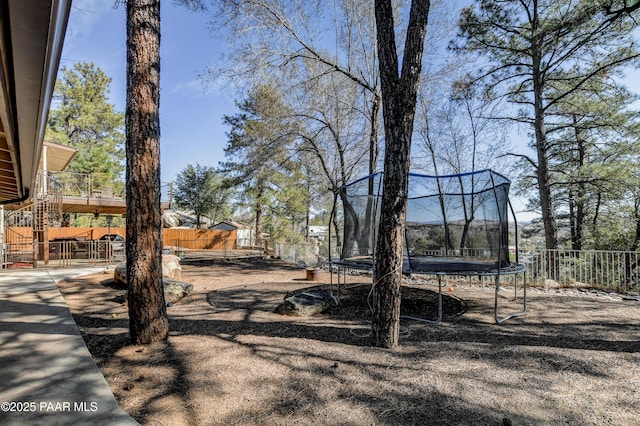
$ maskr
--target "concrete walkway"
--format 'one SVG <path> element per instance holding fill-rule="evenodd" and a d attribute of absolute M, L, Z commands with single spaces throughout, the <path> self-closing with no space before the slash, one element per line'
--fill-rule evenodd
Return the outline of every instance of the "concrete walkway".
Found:
<path fill-rule="evenodd" d="M 0 425 L 134 425 L 138 424 L 120 408 L 101 373 L 95 364 L 84 342 L 69 310 L 55 284 L 59 280 L 101 271 L 105 267 L 85 267 L 65 269 L 0 270 Z"/>

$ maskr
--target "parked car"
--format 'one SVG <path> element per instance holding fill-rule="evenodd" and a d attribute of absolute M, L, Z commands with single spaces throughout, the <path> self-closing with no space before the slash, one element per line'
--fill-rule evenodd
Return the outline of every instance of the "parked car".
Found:
<path fill-rule="evenodd" d="M 50 258 L 55 259 L 65 258 L 70 259 L 86 259 L 89 255 L 89 246 L 85 237 L 58 237 L 60 238 L 55 238 L 49 241 L 49 248 Z"/>

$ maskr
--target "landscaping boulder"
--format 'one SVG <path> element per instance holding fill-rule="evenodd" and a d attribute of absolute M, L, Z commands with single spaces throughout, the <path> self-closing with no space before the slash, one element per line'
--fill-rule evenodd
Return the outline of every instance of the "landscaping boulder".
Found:
<path fill-rule="evenodd" d="M 178 227 L 181 224 L 179 215 L 176 212 L 168 210 L 163 211 L 163 227 L 166 228 Z"/>
<path fill-rule="evenodd" d="M 182 279 L 181 278 L 181 266 L 179 257 L 175 255 L 168 254 L 164 254 L 162 257 L 162 276 L 178 280 Z"/>
<path fill-rule="evenodd" d="M 181 280 L 181 266 L 178 256 L 168 254 L 164 254 L 162 257 L 162 276 L 178 280 Z M 127 280 L 126 261 L 117 265 L 114 270 L 114 279 L 115 283 L 127 287 Z"/>
<path fill-rule="evenodd" d="M 280 304 L 275 310 L 276 313 L 284 315 L 297 316 L 310 316 L 321 313 L 330 307 L 336 304 L 333 295 L 328 291 L 320 289 L 312 289 L 289 297 L 286 297 L 284 303 Z"/>
<path fill-rule="evenodd" d="M 191 284 L 169 278 L 163 277 L 162 279 L 164 291 L 164 295 L 165 303 L 170 306 L 177 303 L 184 297 L 190 293 L 193 289 L 193 285 Z M 128 290 L 122 296 L 121 303 L 127 303 L 128 297 Z"/>
<path fill-rule="evenodd" d="M 191 284 L 169 278 L 163 276 L 163 282 L 165 303 L 170 304 L 174 304 L 190 293 L 193 289 L 193 285 Z"/>
<path fill-rule="evenodd" d="M 126 265 L 126 261 L 115 266 L 114 273 L 114 280 L 115 284 L 116 284 L 126 287 L 128 286 L 127 278 Z"/>

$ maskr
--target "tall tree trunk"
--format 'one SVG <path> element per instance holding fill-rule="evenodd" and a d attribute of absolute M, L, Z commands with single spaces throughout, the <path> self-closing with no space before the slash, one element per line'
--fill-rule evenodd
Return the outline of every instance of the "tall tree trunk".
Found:
<path fill-rule="evenodd" d="M 586 151 L 585 140 L 580 129 L 577 117 L 574 115 L 572 118 L 573 124 L 573 128 L 576 141 L 577 161 L 576 168 L 578 181 L 575 190 L 569 188 L 571 234 L 572 240 L 572 249 L 578 251 L 582 250 L 583 236 L 583 232 L 586 219 L 585 199 L 586 197 L 586 186 L 580 172 L 585 165 L 586 159 Z"/>
<path fill-rule="evenodd" d="M 342 257 L 345 258 L 366 254 L 359 251 L 361 247 L 360 242 L 361 226 L 357 215 L 350 201 L 346 192 L 340 189 L 339 194 L 343 208 L 344 238 L 342 250 Z M 356 243 L 358 243 L 357 250 L 356 249 Z"/>
<path fill-rule="evenodd" d="M 372 95 L 372 103 L 370 119 L 369 150 L 369 174 L 372 174 L 376 171 L 379 154 L 378 128 L 379 124 L 379 112 L 381 104 L 380 96 L 376 91 Z"/>
<path fill-rule="evenodd" d="M 398 73 L 399 67 L 395 36 L 392 0 L 375 0 L 375 9 L 382 93 L 386 148 L 385 153 L 383 190 L 380 221 L 376 249 L 374 276 L 375 283 L 374 294 L 374 309 L 372 323 L 372 344 L 379 347 L 394 348 L 398 346 L 399 330 L 403 252 L 404 230 L 406 218 L 411 141 L 419 81 L 430 2 L 426 0 L 412 0 L 401 74 Z"/>
<path fill-rule="evenodd" d="M 537 158 L 538 162 L 537 175 L 537 182 L 539 190 L 539 196 L 541 205 L 546 247 L 548 249 L 558 249 L 556 216 L 552 201 L 551 186 L 551 181 L 546 146 L 546 137 L 544 129 L 544 123 L 542 117 L 542 113 L 536 113 L 535 122 L 535 134 Z"/>
<path fill-rule="evenodd" d="M 334 212 L 331 219 L 332 223 L 331 222 L 330 226 L 332 225 L 334 229 L 334 233 L 336 242 L 336 248 L 341 247 L 343 243 L 340 236 L 340 230 L 337 217 L 337 213 Z M 334 207 L 337 202 L 337 198 L 334 198 Z M 342 251 L 339 253 L 335 253 L 340 256 L 342 252 Z M 330 238 L 329 243 L 331 246 L 331 240 Z"/>
<path fill-rule="evenodd" d="M 578 191 L 576 203 L 576 239 L 575 250 L 582 250 L 583 242 L 583 237 L 586 218 L 586 209 L 585 200 L 587 196 L 587 192 L 586 185 L 583 178 L 579 175 Z M 578 137 L 579 151 L 579 170 L 582 170 L 586 162 L 586 148 L 584 139 Z"/>
<path fill-rule="evenodd" d="M 578 227 L 576 213 L 577 208 L 576 203 L 574 191 L 571 185 L 568 190 L 568 199 L 569 215 L 570 233 L 572 245 L 572 250 L 578 250 L 577 248 L 579 244 L 577 234 L 578 236 Z"/>
<path fill-rule="evenodd" d="M 126 155 L 127 189 L 126 244 L 129 323 L 132 344 L 147 344 L 167 339 L 169 330 L 162 284 L 161 252 L 162 246 L 162 221 L 160 201 L 160 133 L 159 110 L 160 68 L 160 0 L 127 0 L 127 96 L 126 119 Z"/>
<path fill-rule="evenodd" d="M 559 260 L 554 249 L 558 249 L 557 228 L 556 218 L 552 200 L 551 188 L 550 184 L 551 180 L 546 148 L 546 137 L 544 129 L 544 124 L 541 112 L 538 112 L 538 103 L 536 98 L 535 131 L 536 148 L 538 161 L 537 176 L 537 180 L 542 213 L 542 218 L 544 227 L 545 241 L 547 252 L 546 272 L 548 279 L 557 279 L 557 273 L 559 269 Z"/>
<path fill-rule="evenodd" d="M 637 256 L 633 256 L 631 252 L 636 252 L 640 246 L 640 199 L 635 196 L 634 205 L 635 233 L 633 242 L 625 254 L 624 259 L 625 284 L 630 285 L 633 281 L 633 274 L 638 268 Z"/>
<path fill-rule="evenodd" d="M 381 97 L 375 90 L 372 94 L 372 107 L 370 119 L 369 150 L 369 175 L 373 175 L 376 170 L 379 153 L 378 128 L 379 122 L 379 113 L 381 105 Z M 367 204 L 365 218 L 365 229 L 371 229 L 375 216 L 375 211 L 376 207 L 374 201 L 375 196 L 374 179 L 369 179 L 368 194 Z M 368 240 L 362 242 L 370 249 L 375 243 L 371 235 L 368 235 Z"/>
<path fill-rule="evenodd" d="M 305 209 L 305 230 L 306 228 L 305 237 L 305 241 L 310 241 L 310 224 L 311 218 L 312 196 L 312 182 L 311 178 L 313 171 L 308 162 L 304 167 L 305 174 L 306 180 L 306 191 L 307 197 Z"/>
<path fill-rule="evenodd" d="M 558 249 L 557 228 L 555 211 L 553 206 L 551 190 L 551 176 L 549 168 L 548 153 L 548 149 L 544 119 L 545 113 L 543 103 L 544 92 L 543 91 L 542 56 L 541 47 L 543 41 L 539 39 L 543 35 L 536 34 L 531 44 L 532 66 L 533 93 L 534 97 L 534 129 L 535 145 L 538 165 L 537 170 L 537 181 L 541 206 L 544 229 L 546 249 Z M 534 27 L 532 32 L 537 33 L 539 26 L 537 5 L 535 9 L 532 23 Z"/>
<path fill-rule="evenodd" d="M 263 205 L 264 187 L 264 183 L 260 179 L 256 185 L 258 189 L 256 197 L 255 210 L 255 223 L 256 241 L 262 241 L 263 227 Z"/>

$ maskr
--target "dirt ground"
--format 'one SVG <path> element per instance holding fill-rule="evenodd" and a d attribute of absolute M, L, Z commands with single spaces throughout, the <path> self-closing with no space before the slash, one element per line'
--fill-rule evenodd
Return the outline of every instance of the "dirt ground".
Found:
<path fill-rule="evenodd" d="M 396 351 L 369 347 L 370 312 L 366 301 L 370 286 L 370 277 L 350 275 L 348 288 L 341 287 L 341 305 L 315 317 L 282 316 L 273 312 L 289 292 L 329 283 L 328 272 L 317 282 L 305 281 L 305 271 L 273 260 L 202 262 L 182 265 L 182 280 L 194 284 L 193 293 L 168 309 L 171 333 L 167 342 L 144 347 L 129 345 L 127 307 L 118 301 L 124 290 L 113 285 L 110 275 L 93 275 L 60 283 L 60 287 L 89 348 L 121 406 L 140 423 L 150 425 L 409 425 L 413 424 L 472 425 L 640 425 L 640 302 L 612 295 L 565 289 L 529 289 L 527 314 L 497 326 L 493 320 L 494 288 L 461 281 L 445 283 L 444 321 L 437 325 L 406 319 L 402 321 L 400 346 Z M 437 285 L 411 282 L 404 291 L 403 314 L 433 319 Z M 521 301 L 512 302 L 513 288 L 503 288 L 500 293 L 501 313 L 515 312 L 522 308 Z"/>

